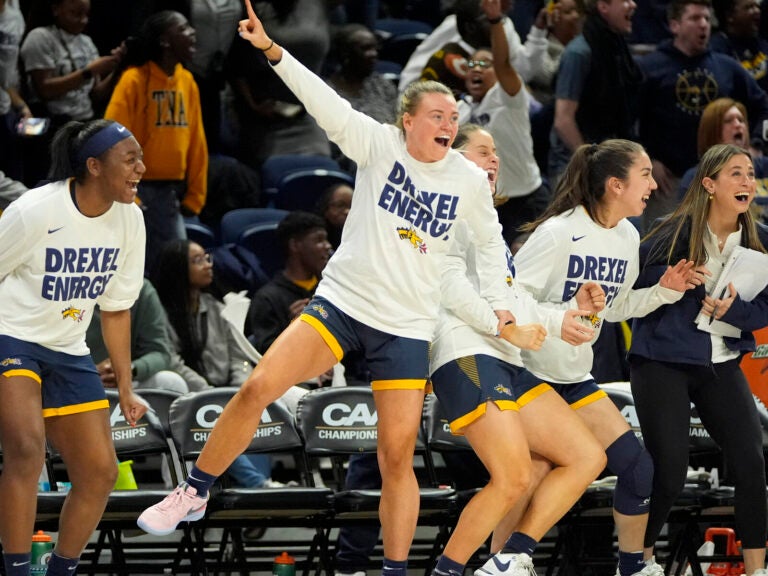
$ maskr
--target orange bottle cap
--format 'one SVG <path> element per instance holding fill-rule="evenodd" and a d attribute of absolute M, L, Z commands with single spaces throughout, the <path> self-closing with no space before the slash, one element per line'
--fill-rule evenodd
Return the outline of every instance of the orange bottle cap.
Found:
<path fill-rule="evenodd" d="M 38 530 L 32 537 L 32 541 L 35 542 L 51 542 L 52 540 L 51 536 L 47 534 L 45 534 L 42 530 Z"/>
<path fill-rule="evenodd" d="M 278 564 L 295 564 L 295 559 L 286 552 L 282 552 L 279 556 L 275 557 L 274 562 Z"/>

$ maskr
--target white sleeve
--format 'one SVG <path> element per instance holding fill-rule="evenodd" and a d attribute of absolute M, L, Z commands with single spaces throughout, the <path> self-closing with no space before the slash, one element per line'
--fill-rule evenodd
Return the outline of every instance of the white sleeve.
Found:
<path fill-rule="evenodd" d="M 125 234 L 126 241 L 121 249 L 125 254 L 124 260 L 118 269 L 115 276 L 110 279 L 104 292 L 97 300 L 100 308 L 105 311 L 117 311 L 130 309 L 136 300 L 143 285 L 146 235 L 143 218 L 140 209 L 133 204 L 126 207 L 130 210 L 129 227 Z"/>
<path fill-rule="evenodd" d="M 515 315 L 518 324 L 540 323 L 545 327 L 548 336 L 559 338 L 561 335 L 565 311 L 571 308 L 571 303 L 540 303 L 522 286 L 518 282 L 514 282 L 512 288 L 514 290 L 515 304 L 511 312 Z"/>
<path fill-rule="evenodd" d="M 527 83 L 530 79 L 531 71 L 529 60 L 528 48 L 523 45 L 511 19 L 507 17 L 503 19 L 503 24 L 508 43 L 510 60 L 513 66 L 523 81 Z"/>
<path fill-rule="evenodd" d="M 548 48 L 547 31 L 533 26 L 529 32 L 525 44 L 525 50 L 527 57 L 529 68 L 529 80 L 548 85 L 551 81 L 557 68 L 549 54 Z"/>
<path fill-rule="evenodd" d="M 526 241 L 515 256 L 515 265 L 517 272 L 517 280 L 536 300 L 541 301 L 545 300 L 543 293 L 556 262 L 559 258 L 557 247 L 557 239 L 551 231 L 538 228 Z"/>
<path fill-rule="evenodd" d="M 621 290 L 603 316 L 606 321 L 617 322 L 636 317 L 642 317 L 652 312 L 664 304 L 674 303 L 681 299 L 684 293 L 662 287 L 658 284 L 647 288 L 637 289 L 631 289 L 639 274 L 639 257 L 630 258 L 626 278 Z"/>
<path fill-rule="evenodd" d="M 0 279 L 5 277 L 25 261 L 43 232 L 37 233 L 25 220 L 24 214 L 12 203 L 3 213 L 0 219 Z"/>
<path fill-rule="evenodd" d="M 322 129 L 326 132 L 330 140 L 336 143 L 344 154 L 361 166 L 366 166 L 376 154 L 374 148 L 378 138 L 374 137 L 376 132 L 386 130 L 383 125 L 364 114 L 353 110 L 349 102 L 342 98 L 325 82 L 297 61 L 287 50 L 283 49 L 283 56 L 279 63 L 273 64 L 273 69 L 300 101 Z"/>
<path fill-rule="evenodd" d="M 467 214 L 467 222 L 475 244 L 477 274 L 480 280 L 480 295 L 487 300 L 494 310 L 507 310 L 509 305 L 507 292 L 508 288 L 504 281 L 506 274 L 506 256 L 507 248 L 502 235 L 502 230 L 497 213 L 493 206 L 492 197 L 487 179 L 483 178 L 476 192 L 479 198 L 471 200 L 471 207 Z"/>
<path fill-rule="evenodd" d="M 463 322 L 481 333 L 495 335 L 499 323 L 492 306 L 480 296 L 467 276 L 466 260 L 469 241 L 467 237 L 466 228 L 462 233 L 458 231 L 445 258 L 441 276 L 441 305 L 453 314 Z"/>

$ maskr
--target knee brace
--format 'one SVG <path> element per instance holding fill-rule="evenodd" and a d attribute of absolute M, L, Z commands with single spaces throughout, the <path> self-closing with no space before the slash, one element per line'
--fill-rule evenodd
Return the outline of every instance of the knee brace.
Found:
<path fill-rule="evenodd" d="M 648 512 L 652 490 L 653 474 L 653 463 L 650 456 L 632 431 L 627 431 L 610 445 L 606 450 L 608 468 L 617 476 L 617 482 L 614 494 L 614 509 L 623 515 L 640 515 Z"/>

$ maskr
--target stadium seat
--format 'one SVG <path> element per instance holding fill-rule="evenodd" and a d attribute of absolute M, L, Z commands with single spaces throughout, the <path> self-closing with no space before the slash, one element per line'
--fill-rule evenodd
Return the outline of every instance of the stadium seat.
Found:
<path fill-rule="evenodd" d="M 288 211 L 269 208 L 242 208 L 229 211 L 222 217 L 220 226 L 221 232 L 221 244 L 236 243 L 245 229 L 256 224 L 273 223 L 277 224 L 287 215 Z"/>
<path fill-rule="evenodd" d="M 283 178 L 293 172 L 302 170 L 321 169 L 332 171 L 340 171 L 340 165 L 330 157 L 317 155 L 277 155 L 269 158 L 263 163 L 261 168 L 262 188 L 265 206 L 271 205 L 277 192 L 278 185 Z"/>
<path fill-rule="evenodd" d="M 315 212 L 320 198 L 326 189 L 335 184 L 344 183 L 354 188 L 354 178 L 347 173 L 337 170 L 315 169 L 292 172 L 283 177 L 277 185 L 277 192 L 274 199 L 275 208 L 291 211 L 296 210 L 302 210 L 310 212 Z"/>
<path fill-rule="evenodd" d="M 188 239 L 195 242 L 207 251 L 217 245 L 216 237 L 214 231 L 207 225 L 197 222 L 193 222 L 185 220 L 184 224 Z"/>
<path fill-rule="evenodd" d="M 263 223 L 250 226 L 243 231 L 237 241 L 237 243 L 251 251 L 258 258 L 260 266 L 266 275 L 271 278 L 278 270 L 282 269 L 285 263 L 285 258 L 282 248 L 279 244 L 276 232 L 278 223 Z"/>

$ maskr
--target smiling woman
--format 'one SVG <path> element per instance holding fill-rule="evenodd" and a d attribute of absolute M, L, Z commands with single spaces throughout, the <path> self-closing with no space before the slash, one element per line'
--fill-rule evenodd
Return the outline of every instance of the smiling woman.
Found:
<path fill-rule="evenodd" d="M 449 89 L 435 82 L 415 83 L 403 94 L 399 126 L 384 125 L 358 112 L 270 37 L 248 2 L 249 18 L 240 22 L 239 34 L 253 46 L 252 58 L 265 58 L 335 144 L 358 165 L 354 196 L 340 246 L 326 266 L 313 299 L 277 339 L 221 415 L 190 476 L 167 499 L 143 512 L 138 525 L 154 534 L 169 534 L 181 520 L 202 517 L 209 487 L 248 443 L 258 423 L 256 415 L 294 384 L 324 373 L 351 351 L 361 351 L 369 365 L 379 421 L 378 452 L 383 482 L 380 512 L 384 545 L 384 566 L 390 576 L 404 576 L 418 514 L 419 494 L 412 463 L 428 374 L 428 344 L 434 333 L 440 298 L 440 269 L 453 240 L 454 226 L 463 220 L 471 230 L 482 278 L 488 279 L 483 288 L 498 314 L 499 322 L 486 330 L 492 335 L 512 317 L 505 305 L 505 249 L 493 208 L 486 174 L 450 149 L 458 128 L 457 104 Z"/>
<path fill-rule="evenodd" d="M 130 308 L 141 289 L 144 251 L 144 228 L 140 210 L 133 202 L 144 168 L 141 149 L 130 131 L 113 121 L 97 120 L 86 123 L 70 122 L 58 131 L 52 143 L 52 183 L 30 190 L 6 209 L 0 223 L 0 297 L 9 306 L 0 315 L 0 357 L 7 359 L 0 368 L 0 442 L 3 447 L 3 473 L 0 477 L 0 532 L 7 575 L 29 574 L 30 550 L 29 532 L 33 529 L 38 475 L 43 464 L 46 435 L 62 455 L 72 484 L 67 506 L 62 510 L 58 543 L 47 569 L 49 574 L 72 574 L 82 551 L 103 512 L 117 474 L 116 459 L 109 429 L 104 389 L 84 339 L 97 299 L 102 311 L 102 330 L 115 374 L 123 415 L 133 425 L 146 412 L 146 405 L 133 393 L 130 358 Z"/>
<path fill-rule="evenodd" d="M 679 207 L 650 231 L 641 248 L 642 272 L 636 284 L 643 286 L 653 283 L 672 261 L 681 256 L 695 262 L 703 284 L 687 292 L 678 303 L 634 321 L 630 353 L 632 391 L 646 446 L 653 457 L 655 469 L 648 527 L 645 536 L 646 557 L 651 555 L 673 502 L 680 493 L 688 459 L 688 425 L 691 403 L 695 404 L 704 426 L 720 447 L 736 490 L 736 535 L 742 540 L 746 575 L 765 573 L 766 507 L 765 467 L 761 440 L 762 430 L 753 398 L 739 363 L 742 356 L 756 347 L 752 331 L 768 326 L 768 286 L 751 301 L 742 301 L 733 283 L 724 294 L 711 294 L 728 258 L 737 246 L 765 253 L 768 245 L 768 231 L 756 225 L 749 208 L 755 193 L 755 176 L 752 160 L 745 149 L 729 144 L 717 144 L 704 153 L 691 184 Z M 729 338 L 699 329 L 695 321 L 700 314 L 736 327 L 738 336 Z"/>

